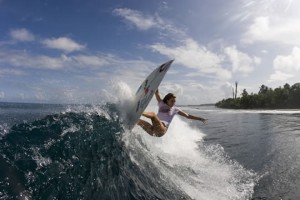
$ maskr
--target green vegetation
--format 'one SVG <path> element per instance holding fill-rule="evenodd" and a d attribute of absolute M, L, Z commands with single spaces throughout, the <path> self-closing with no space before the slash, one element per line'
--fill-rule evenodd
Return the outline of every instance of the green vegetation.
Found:
<path fill-rule="evenodd" d="M 216 103 L 215 106 L 222 108 L 243 109 L 258 109 L 256 108 L 263 109 L 300 109 L 300 83 L 297 83 L 291 86 L 287 83 L 282 87 L 274 89 L 268 87 L 264 85 L 261 86 L 258 94 L 248 94 L 245 88 L 240 96 L 242 97 L 236 98 L 232 98 L 224 99 Z"/>

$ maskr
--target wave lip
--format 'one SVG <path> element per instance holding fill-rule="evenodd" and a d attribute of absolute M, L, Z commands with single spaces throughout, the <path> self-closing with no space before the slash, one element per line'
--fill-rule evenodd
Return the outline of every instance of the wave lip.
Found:
<path fill-rule="evenodd" d="M 88 106 L 68 107 L 65 111 L 55 114 L 51 114 L 41 119 L 17 124 L 6 129 L 7 133 L 3 135 L 0 141 L 0 192 L 0 199 L 7 199 L 23 198 L 32 199 L 160 199 L 249 199 L 253 193 L 254 185 L 257 177 L 255 173 L 245 169 L 238 163 L 230 159 L 220 145 L 207 145 L 203 140 L 205 133 L 176 117 L 172 123 L 166 135 L 161 138 L 149 137 L 141 128 L 136 127 L 131 131 L 126 129 L 122 119 L 119 108 L 114 104 L 107 104 L 103 106 Z"/>
<path fill-rule="evenodd" d="M 11 128 L 8 134 L 4 136 L 0 142 L 1 174 L 0 179 L 0 198 L 5 199 L 23 198 L 32 199 L 126 199 L 189 199 L 189 197 L 183 193 L 174 191 L 170 184 L 166 186 L 159 185 L 160 179 L 159 171 L 151 168 L 151 160 L 149 164 L 148 172 L 143 171 L 138 165 L 130 159 L 129 151 L 124 144 L 122 137 L 125 132 L 122 124 L 119 120 L 113 106 L 107 106 L 102 109 L 97 108 L 93 112 L 90 108 L 88 112 L 70 110 L 57 114 L 49 115 L 42 119 L 15 125 Z"/>

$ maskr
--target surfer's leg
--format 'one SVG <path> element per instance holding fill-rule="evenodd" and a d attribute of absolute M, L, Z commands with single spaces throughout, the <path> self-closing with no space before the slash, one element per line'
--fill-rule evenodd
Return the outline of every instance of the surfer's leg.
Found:
<path fill-rule="evenodd" d="M 154 117 L 156 114 L 153 112 L 143 112 L 142 115 L 143 116 L 150 119 Z"/>
<path fill-rule="evenodd" d="M 143 128 L 149 135 L 153 136 L 153 126 L 149 123 L 143 120 L 139 119 L 139 120 L 137 124 Z"/>
<path fill-rule="evenodd" d="M 158 137 L 159 137 L 163 136 L 166 132 L 167 131 L 167 127 L 163 125 L 163 124 L 154 112 L 144 112 L 142 115 L 146 117 L 151 119 L 152 123 L 152 130 L 153 134 L 151 135 L 154 135 Z"/>

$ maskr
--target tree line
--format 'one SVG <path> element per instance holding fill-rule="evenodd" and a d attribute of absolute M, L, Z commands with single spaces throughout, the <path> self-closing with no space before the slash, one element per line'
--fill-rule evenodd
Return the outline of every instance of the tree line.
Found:
<path fill-rule="evenodd" d="M 300 83 L 297 83 L 291 86 L 287 83 L 282 87 L 280 87 L 273 89 L 262 84 L 257 94 L 249 93 L 244 89 L 240 97 L 236 98 L 236 96 L 233 98 L 224 99 L 216 103 L 215 106 L 222 108 L 243 109 L 300 109 Z"/>

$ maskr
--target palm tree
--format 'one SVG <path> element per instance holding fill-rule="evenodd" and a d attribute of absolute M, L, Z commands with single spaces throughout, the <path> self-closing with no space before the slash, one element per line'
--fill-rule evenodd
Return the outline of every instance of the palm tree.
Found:
<path fill-rule="evenodd" d="M 235 100 L 237 97 L 237 90 L 238 82 L 236 80 L 235 84 L 236 88 L 235 86 Z"/>

